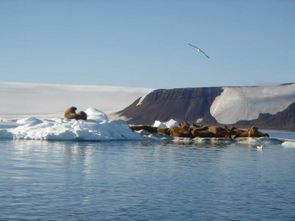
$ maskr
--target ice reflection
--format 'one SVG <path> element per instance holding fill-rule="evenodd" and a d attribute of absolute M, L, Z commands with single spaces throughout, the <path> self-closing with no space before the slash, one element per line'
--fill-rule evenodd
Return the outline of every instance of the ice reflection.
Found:
<path fill-rule="evenodd" d="M 18 166 L 26 169 L 30 165 L 36 165 L 37 162 L 39 166 L 40 165 L 48 165 L 56 169 L 64 169 L 66 174 L 70 174 L 69 172 L 79 166 L 79 171 L 84 174 L 84 179 L 89 179 L 89 177 L 93 162 L 92 157 L 95 152 L 97 147 L 97 143 L 79 142 L 53 142 L 45 141 L 23 140 L 13 140 L 14 156 L 14 160 L 19 161 Z"/>

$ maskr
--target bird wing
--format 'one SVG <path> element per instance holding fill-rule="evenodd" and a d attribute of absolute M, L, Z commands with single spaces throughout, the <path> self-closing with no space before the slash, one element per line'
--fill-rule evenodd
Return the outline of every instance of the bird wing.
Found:
<path fill-rule="evenodd" d="M 202 53 L 209 59 L 210 58 L 203 50 L 196 46 L 190 43 L 188 43 L 188 45 L 196 49 L 197 49 L 197 51 Z"/>
<path fill-rule="evenodd" d="M 199 49 L 201 53 L 202 52 L 209 60 L 210 57 L 201 49 Z"/>
<path fill-rule="evenodd" d="M 188 43 L 188 45 L 194 48 L 199 49 L 198 47 L 190 43 Z"/>

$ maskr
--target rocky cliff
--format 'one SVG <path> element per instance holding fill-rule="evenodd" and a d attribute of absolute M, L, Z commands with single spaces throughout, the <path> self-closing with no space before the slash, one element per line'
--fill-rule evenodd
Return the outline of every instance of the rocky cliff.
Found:
<path fill-rule="evenodd" d="M 292 103 L 289 107 L 284 110 L 273 115 L 268 113 L 264 114 L 260 114 L 258 118 L 254 120 L 246 121 L 238 121 L 234 126 L 240 127 L 244 127 L 245 128 L 254 125 L 260 128 L 269 129 L 291 130 L 295 131 L 295 103 Z"/>
<path fill-rule="evenodd" d="M 193 88 L 161 89 L 155 90 L 145 96 L 138 99 L 128 107 L 118 113 L 118 114 L 127 118 L 130 124 L 152 124 L 155 120 L 166 121 L 172 118 L 179 121 L 184 120 L 193 123 L 212 124 L 233 125 L 249 127 L 249 126 L 256 125 L 261 128 L 274 129 L 295 130 L 295 83 L 269 86 L 235 87 L 215 87 Z"/>
<path fill-rule="evenodd" d="M 211 88 L 190 88 L 168 89 L 159 89 L 152 92 L 147 95 L 143 98 L 138 99 L 132 104 L 123 110 L 118 113 L 128 119 L 129 123 L 134 124 L 152 124 L 155 120 L 166 121 L 172 118 L 179 121 L 184 120 L 191 122 L 196 122 L 196 121 L 208 123 L 217 123 L 210 113 L 210 107 L 217 96 L 221 94 L 223 88 L 219 87 L 213 87 Z"/>

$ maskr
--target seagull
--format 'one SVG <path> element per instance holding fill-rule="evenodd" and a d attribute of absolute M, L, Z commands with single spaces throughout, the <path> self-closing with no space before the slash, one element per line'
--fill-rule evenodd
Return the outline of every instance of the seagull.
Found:
<path fill-rule="evenodd" d="M 209 59 L 210 58 L 203 50 L 196 46 L 190 43 L 188 43 L 188 45 L 198 50 L 197 51 L 197 52 L 201 52 L 203 54 Z"/>
<path fill-rule="evenodd" d="M 257 151 L 262 151 L 263 145 L 258 145 L 257 147 Z"/>

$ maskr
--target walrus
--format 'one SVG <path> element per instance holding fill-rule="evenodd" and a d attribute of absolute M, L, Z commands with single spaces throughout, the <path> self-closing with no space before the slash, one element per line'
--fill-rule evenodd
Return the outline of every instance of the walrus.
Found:
<path fill-rule="evenodd" d="M 83 120 L 87 120 L 87 114 L 83 111 L 81 111 L 77 113 L 75 119 L 77 120 L 81 120 L 79 119 Z"/>
<path fill-rule="evenodd" d="M 269 135 L 265 133 L 260 132 L 257 127 L 254 126 L 248 129 L 248 137 L 269 137 Z"/>
<path fill-rule="evenodd" d="M 170 129 L 168 128 L 157 128 L 157 133 L 161 135 L 170 135 Z"/>
<path fill-rule="evenodd" d="M 259 132 L 257 127 L 254 127 L 254 126 L 250 128 L 245 131 L 238 129 L 234 131 L 238 131 L 238 132 L 234 138 L 247 137 L 267 137 L 270 135 L 263 133 Z"/>
<path fill-rule="evenodd" d="M 185 128 L 171 128 L 169 131 L 171 135 L 171 136 L 176 137 L 191 137 L 191 136 L 190 132 L 188 128 L 184 127 Z"/>
<path fill-rule="evenodd" d="M 179 124 L 179 128 L 181 128 L 188 129 L 190 125 L 189 123 L 185 121 L 181 121 Z"/>
<path fill-rule="evenodd" d="M 225 128 L 218 126 L 209 126 L 208 128 L 208 132 L 212 132 L 210 133 L 214 134 L 214 137 L 219 137 L 230 138 L 231 136 L 231 135 L 230 131 L 226 128 Z"/>
<path fill-rule="evenodd" d="M 77 108 L 73 106 L 72 106 L 66 110 L 64 114 L 64 117 L 67 119 L 85 120 L 87 120 L 87 114 L 83 111 L 79 111 L 81 112 L 76 113 Z"/>
<path fill-rule="evenodd" d="M 216 137 L 216 135 L 211 132 L 210 132 L 207 130 L 202 130 L 194 129 L 191 131 L 191 135 L 193 138 L 198 137 Z"/>
<path fill-rule="evenodd" d="M 243 137 L 247 137 L 248 135 L 248 131 L 243 130 L 235 127 L 232 127 L 230 130 L 231 135 L 235 138 Z"/>
<path fill-rule="evenodd" d="M 77 108 L 73 106 L 69 107 L 71 108 L 66 109 L 65 114 L 64 112 L 64 117 L 67 119 L 76 119 L 76 112 Z"/>

